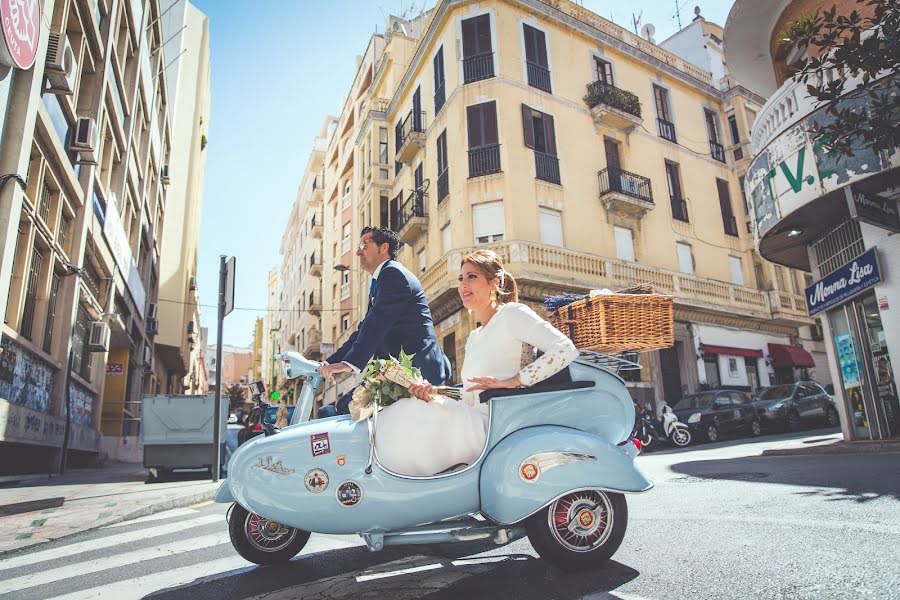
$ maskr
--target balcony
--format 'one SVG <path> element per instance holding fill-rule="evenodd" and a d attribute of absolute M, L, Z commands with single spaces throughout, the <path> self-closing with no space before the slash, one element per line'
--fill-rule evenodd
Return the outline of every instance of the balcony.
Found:
<path fill-rule="evenodd" d="M 775 290 L 768 292 L 772 315 L 773 320 L 789 324 L 796 324 L 799 319 L 806 319 L 808 324 L 814 323 L 814 319 L 809 317 L 805 299 L 803 295 L 797 295 Z"/>
<path fill-rule="evenodd" d="M 317 239 L 323 239 L 324 227 L 323 213 L 320 211 L 316 211 L 313 215 L 310 225 L 310 229 L 309 233 L 312 238 Z"/>
<path fill-rule="evenodd" d="M 421 191 L 411 191 L 398 213 L 396 229 L 401 242 L 410 243 L 426 232 L 428 227 L 428 221 L 427 208 L 428 194 Z"/>
<path fill-rule="evenodd" d="M 449 172 L 446 168 L 438 177 L 437 183 L 438 201 L 439 204 L 447 197 L 449 196 Z"/>
<path fill-rule="evenodd" d="M 559 161 L 557 157 L 546 153 L 534 151 L 535 158 L 536 178 L 541 180 L 560 185 L 561 181 L 560 178 Z"/>
<path fill-rule="evenodd" d="M 464 79 L 464 83 L 467 84 L 494 77 L 493 53 L 489 52 L 469 57 L 463 60 Z"/>
<path fill-rule="evenodd" d="M 319 316 L 322 311 L 322 299 L 320 293 L 313 292 L 313 293 L 309 298 L 308 296 L 309 301 L 308 308 L 309 313 L 315 316 Z"/>
<path fill-rule="evenodd" d="M 474 149 L 468 150 L 469 178 L 477 177 L 500 172 L 501 170 L 499 144 L 495 144 Z"/>
<path fill-rule="evenodd" d="M 299 350 L 304 357 L 311 358 L 320 354 L 321 334 L 318 330 L 311 330 L 305 335 L 305 339 L 301 340 L 302 346 Z"/>
<path fill-rule="evenodd" d="M 552 93 L 550 71 L 546 68 L 538 64 L 526 61 L 527 80 L 529 86 L 539 89 L 548 93 Z"/>
<path fill-rule="evenodd" d="M 658 130 L 659 136 L 674 143 L 677 143 L 677 139 L 674 124 L 666 120 L 657 117 Z"/>
<path fill-rule="evenodd" d="M 599 184 L 599 197 L 608 211 L 630 215 L 640 218 L 648 210 L 654 208 L 651 183 L 650 179 L 618 168 L 609 167 L 598 172 Z"/>
<path fill-rule="evenodd" d="M 317 277 L 321 277 L 323 268 L 321 256 L 317 256 L 314 254 L 312 254 L 309 259 L 308 270 L 309 275 Z"/>
<path fill-rule="evenodd" d="M 599 80 L 587 85 L 587 93 L 583 99 L 590 110 L 595 123 L 623 130 L 627 133 L 631 131 L 642 123 L 641 106 L 637 95 Z"/>
<path fill-rule="evenodd" d="M 398 133 L 396 160 L 410 165 L 420 149 L 424 148 L 425 144 L 425 115 L 424 111 L 417 111 L 411 110 L 402 123 L 401 129 Z"/>
<path fill-rule="evenodd" d="M 726 163 L 725 153 L 724 146 L 717 142 L 713 140 L 709 140 L 710 154 L 712 158 L 722 163 Z"/>

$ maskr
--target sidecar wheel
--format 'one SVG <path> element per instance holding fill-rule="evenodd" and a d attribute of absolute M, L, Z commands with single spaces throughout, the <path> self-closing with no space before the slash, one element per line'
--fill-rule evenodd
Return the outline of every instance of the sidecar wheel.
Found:
<path fill-rule="evenodd" d="M 568 494 L 556 500 L 527 519 L 525 525 L 529 540 L 536 551 L 546 561 L 566 571 L 572 571 L 602 567 L 616 551 L 623 540 L 627 525 L 627 505 L 623 494 L 593 490 L 587 490 Z"/>
<path fill-rule="evenodd" d="M 246 560 L 261 565 L 268 565 L 288 562 L 305 546 L 310 536 L 310 532 L 285 526 L 250 512 L 238 504 L 234 503 L 229 522 L 229 533 L 234 548 Z"/>

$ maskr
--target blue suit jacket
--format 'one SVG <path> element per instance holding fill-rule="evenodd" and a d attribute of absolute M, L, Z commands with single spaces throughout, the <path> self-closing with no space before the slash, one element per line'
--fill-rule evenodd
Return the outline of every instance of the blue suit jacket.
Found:
<path fill-rule="evenodd" d="M 407 354 L 414 354 L 412 364 L 420 369 L 423 377 L 433 384 L 443 383 L 452 375 L 449 361 L 439 348 L 430 311 L 421 283 L 411 272 L 394 260 L 388 260 L 383 266 L 376 281 L 373 303 L 358 328 L 341 347 L 325 360 L 330 364 L 346 362 L 362 370 L 371 358 L 399 357 L 401 349 Z"/>

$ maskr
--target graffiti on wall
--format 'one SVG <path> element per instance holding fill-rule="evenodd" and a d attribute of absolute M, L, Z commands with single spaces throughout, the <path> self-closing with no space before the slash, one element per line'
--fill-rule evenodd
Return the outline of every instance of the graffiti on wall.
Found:
<path fill-rule="evenodd" d="M 0 343 L 2 350 L 0 354 L 0 398 L 5 399 L 12 403 L 43 413 L 49 413 L 55 369 L 48 363 L 5 336 Z"/>
<path fill-rule="evenodd" d="M 0 441 L 35 444 L 54 447 L 61 447 L 65 434 L 65 419 L 60 417 L 38 412 L 22 406 L 0 399 Z M 101 438 L 100 432 L 73 421 L 69 434 L 69 448 L 95 452 L 99 450 Z"/>
<path fill-rule="evenodd" d="M 76 423 L 90 427 L 92 423 L 92 414 L 95 395 L 73 380 L 71 380 L 69 387 L 70 400 L 72 409 L 72 421 Z"/>

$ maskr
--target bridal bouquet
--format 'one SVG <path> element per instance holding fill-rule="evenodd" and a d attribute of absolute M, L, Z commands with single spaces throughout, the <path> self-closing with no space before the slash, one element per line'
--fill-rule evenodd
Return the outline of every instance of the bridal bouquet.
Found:
<path fill-rule="evenodd" d="M 413 396 L 409 391 L 410 386 L 423 381 L 420 370 L 412 365 L 413 355 L 407 355 L 401 350 L 399 359 L 392 357 L 385 359 L 372 358 L 363 372 L 363 384 L 354 391 L 349 407 L 353 421 L 361 421 L 371 415 L 374 410 L 386 407 L 400 399 Z M 460 389 L 448 386 L 435 386 L 435 392 L 456 400 L 460 400 Z"/>

